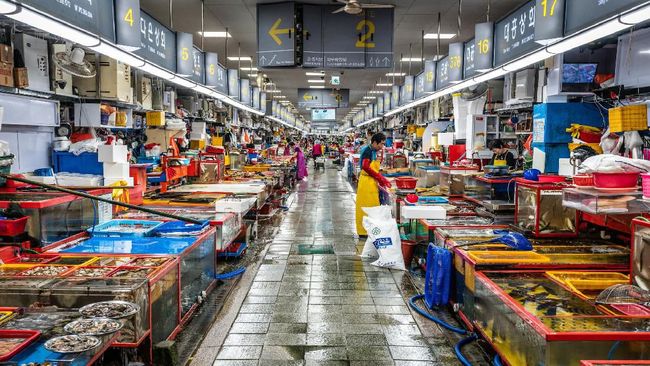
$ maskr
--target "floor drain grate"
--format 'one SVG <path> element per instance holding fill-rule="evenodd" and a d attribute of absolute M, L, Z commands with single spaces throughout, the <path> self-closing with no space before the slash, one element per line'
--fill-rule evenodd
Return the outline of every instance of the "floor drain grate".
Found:
<path fill-rule="evenodd" d="M 330 254 L 334 254 L 333 245 L 320 245 L 302 244 L 298 244 L 298 254 L 303 255 L 309 255 Z"/>

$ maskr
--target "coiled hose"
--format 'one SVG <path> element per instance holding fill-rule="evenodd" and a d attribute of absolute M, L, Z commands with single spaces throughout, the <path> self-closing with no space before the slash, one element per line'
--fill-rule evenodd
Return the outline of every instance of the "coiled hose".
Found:
<path fill-rule="evenodd" d="M 422 295 L 416 295 L 410 298 L 409 303 L 410 305 L 416 312 L 430 320 L 451 331 L 459 334 L 463 335 L 470 334 L 466 329 L 456 327 L 440 319 L 433 316 L 416 305 L 415 301 L 422 299 L 426 295 L 420 294 Z"/>
<path fill-rule="evenodd" d="M 464 366 L 472 366 L 472 365 L 462 353 L 462 347 L 478 339 L 477 335 L 475 334 L 471 334 L 470 336 L 463 339 L 457 343 L 454 347 L 454 351 L 458 359 L 461 363 Z"/>
<path fill-rule="evenodd" d="M 493 365 L 496 366 L 503 366 L 503 364 L 499 355 L 498 354 L 494 357 L 493 361 Z"/>

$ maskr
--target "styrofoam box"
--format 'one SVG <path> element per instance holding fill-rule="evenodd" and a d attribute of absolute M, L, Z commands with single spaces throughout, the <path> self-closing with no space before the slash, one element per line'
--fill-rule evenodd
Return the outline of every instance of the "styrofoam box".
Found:
<path fill-rule="evenodd" d="M 205 122 L 192 122 L 191 127 L 192 131 L 195 132 L 205 132 L 205 131 L 207 128 L 207 123 Z"/>
<path fill-rule="evenodd" d="M 75 187 L 84 186 L 82 187 L 91 186 L 102 186 L 103 177 L 95 175 L 82 174 L 74 173 L 56 173 L 56 179 L 57 185 L 64 186 L 77 186 Z"/>
<path fill-rule="evenodd" d="M 128 163 L 127 157 L 128 151 L 127 146 L 123 145 L 99 145 L 98 150 L 98 161 L 104 163 Z"/>
<path fill-rule="evenodd" d="M 106 178 L 129 178 L 129 169 L 130 163 L 103 163 L 103 176 Z"/>
<path fill-rule="evenodd" d="M 203 133 L 196 133 L 192 132 L 191 134 L 190 132 L 190 140 L 206 140 L 207 138 L 207 134 Z"/>
<path fill-rule="evenodd" d="M 241 213 L 250 210 L 256 202 L 256 198 L 226 198 L 216 201 L 215 206 L 215 212 L 222 212 Z"/>
<path fill-rule="evenodd" d="M 443 207 L 433 206 L 402 206 L 401 209 L 401 214 L 403 219 L 446 219 L 446 211 Z"/>
<path fill-rule="evenodd" d="M 118 182 L 123 181 L 127 182 L 127 186 L 134 186 L 134 178 L 132 177 L 127 177 L 125 178 L 104 178 L 104 186 L 111 186 Z"/>

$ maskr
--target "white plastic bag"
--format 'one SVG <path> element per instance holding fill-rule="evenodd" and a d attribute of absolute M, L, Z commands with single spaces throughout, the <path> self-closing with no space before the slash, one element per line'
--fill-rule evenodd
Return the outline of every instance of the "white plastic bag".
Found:
<path fill-rule="evenodd" d="M 399 231 L 396 220 L 391 216 L 391 206 L 380 206 L 363 208 L 367 215 L 363 217 L 363 227 L 367 230 L 368 236 L 362 254 L 363 257 L 378 255 L 379 257 L 372 265 L 394 269 L 405 270 L 404 261 L 401 246 L 401 241 Z"/>
<path fill-rule="evenodd" d="M 638 172 L 643 173 L 650 172 L 650 161 L 638 159 L 633 159 L 616 155 L 606 154 L 602 154 L 588 158 L 580 165 L 578 169 L 580 173 L 623 173 L 627 172 L 634 173 Z"/>

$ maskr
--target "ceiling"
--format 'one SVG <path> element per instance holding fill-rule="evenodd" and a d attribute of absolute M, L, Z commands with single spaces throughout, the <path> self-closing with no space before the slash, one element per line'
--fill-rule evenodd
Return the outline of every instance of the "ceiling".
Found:
<path fill-rule="evenodd" d="M 444 55 L 450 42 L 466 41 L 474 36 L 474 24 L 486 21 L 487 7 L 490 1 L 490 20 L 497 20 L 525 2 L 524 0 L 366 0 L 366 2 L 395 5 L 394 40 L 395 70 L 415 74 L 421 70 L 421 63 L 399 63 L 400 56 L 419 58 L 422 52 L 421 31 L 437 33 L 437 13 L 441 13 L 441 33 L 456 33 L 458 29 L 458 2 L 462 1 L 462 11 L 460 36 L 450 40 L 441 40 L 440 53 Z M 166 25 L 170 26 L 170 1 L 172 10 L 173 30 L 194 33 L 194 43 L 206 51 L 218 52 L 221 63 L 230 68 L 237 68 L 237 62 L 230 61 L 226 63 L 225 54 L 232 56 L 252 56 L 254 68 L 256 65 L 256 4 L 280 2 L 276 0 L 204 0 L 204 31 L 223 31 L 227 28 L 232 37 L 228 39 L 228 50 L 224 38 L 206 38 L 202 41 L 199 33 L 201 29 L 201 0 L 141 0 L 141 5 L 144 10 Z M 343 72 L 340 88 L 350 88 L 350 106 L 356 105 L 370 89 L 381 89 L 374 86 L 382 78 L 386 80 L 387 69 L 339 69 L 326 71 L 328 83 L 330 74 Z M 309 86 L 307 80 L 306 71 L 318 71 L 297 68 L 293 69 L 267 69 L 259 71 L 268 76 L 292 103 L 297 107 L 297 88 L 305 88 Z M 436 40 L 425 40 L 423 54 L 428 60 L 436 55 Z M 336 0 L 304 0 L 299 2 L 314 4 L 336 4 Z M 340 122 L 350 109 L 337 109 L 337 118 Z M 305 110 L 300 110 L 307 120 L 310 120 L 309 112 Z M 250 67 L 249 62 L 242 62 L 241 67 Z M 244 77 L 249 72 L 241 72 Z"/>

